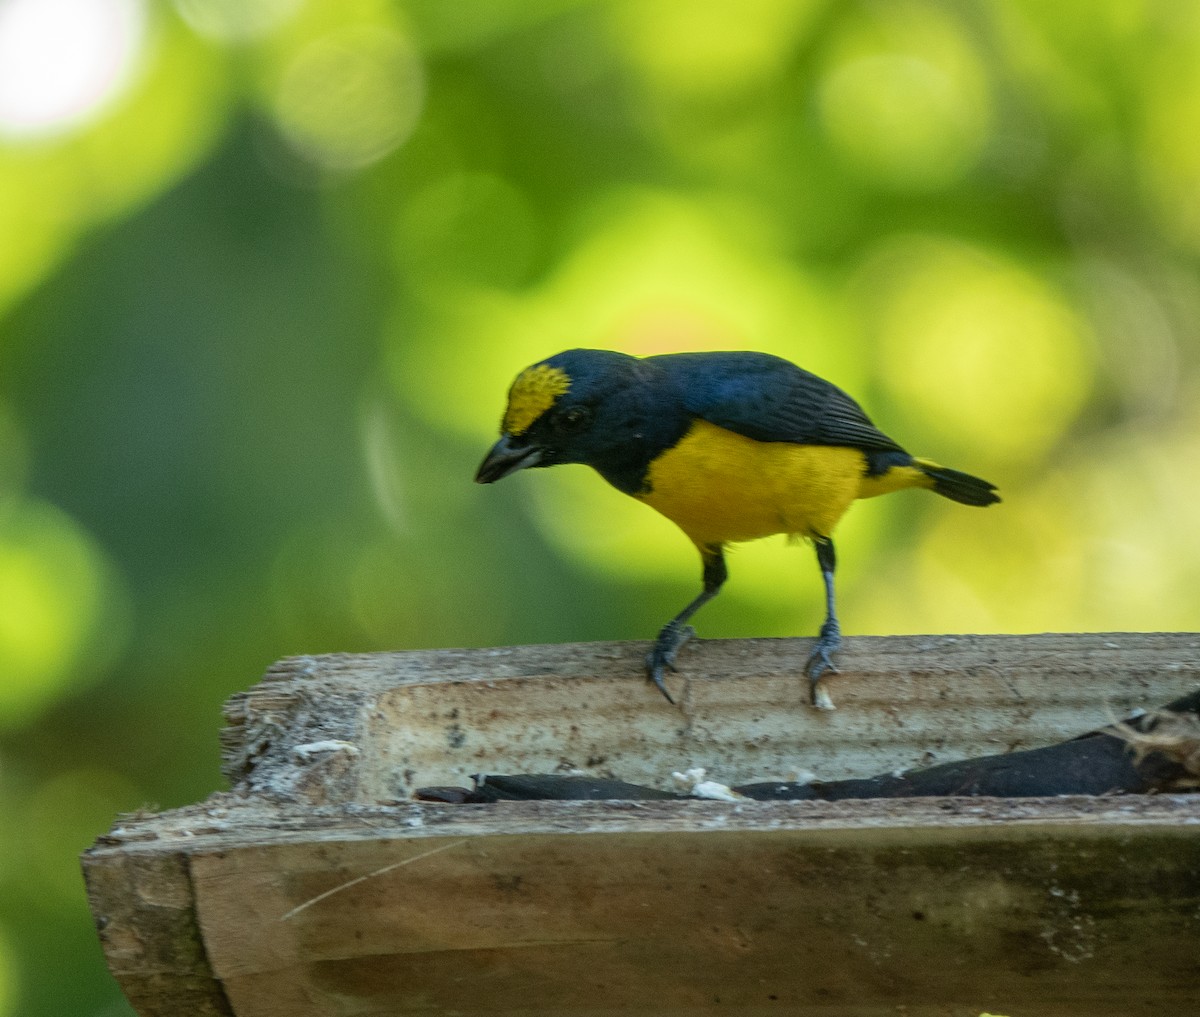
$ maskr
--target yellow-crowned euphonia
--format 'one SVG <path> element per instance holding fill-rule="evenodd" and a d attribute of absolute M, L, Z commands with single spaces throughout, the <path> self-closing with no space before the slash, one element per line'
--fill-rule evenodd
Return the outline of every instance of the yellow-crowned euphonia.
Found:
<path fill-rule="evenodd" d="M 655 509 L 677 524 L 698 548 L 703 564 L 703 591 L 662 629 L 647 659 L 648 675 L 670 701 L 663 675 L 694 630 L 686 622 L 717 593 L 727 578 L 724 545 L 782 533 L 812 539 L 825 584 L 827 615 L 805 669 L 814 686 L 825 670 L 836 671 L 832 659 L 841 642 L 834 592 L 835 554 L 831 531 L 853 501 L 906 488 L 926 488 L 965 505 L 985 506 L 1000 500 L 992 483 L 911 455 L 875 427 L 856 401 L 835 385 L 780 358 L 756 352 L 679 353 L 641 358 L 610 351 L 571 349 L 525 369 L 511 385 L 499 439 L 479 466 L 476 482 L 491 483 L 524 468 L 581 462 L 594 468 L 612 485 Z"/>

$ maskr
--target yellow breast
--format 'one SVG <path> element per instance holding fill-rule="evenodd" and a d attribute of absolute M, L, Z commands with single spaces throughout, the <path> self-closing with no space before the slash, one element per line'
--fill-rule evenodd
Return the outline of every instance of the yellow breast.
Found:
<path fill-rule="evenodd" d="M 862 495 L 866 457 L 859 449 L 756 441 L 699 419 L 679 443 L 652 462 L 648 473 L 649 493 L 637 497 L 676 523 L 697 545 L 744 541 L 780 533 L 826 537 L 854 499 Z"/>

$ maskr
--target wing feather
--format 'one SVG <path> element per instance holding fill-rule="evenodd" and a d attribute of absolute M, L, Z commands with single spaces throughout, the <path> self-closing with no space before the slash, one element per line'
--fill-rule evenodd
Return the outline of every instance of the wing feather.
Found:
<path fill-rule="evenodd" d="M 648 358 L 674 381 L 687 413 L 755 440 L 856 447 L 868 451 L 903 451 L 900 445 L 878 430 L 853 398 L 833 384 L 778 357 L 758 352 L 672 354 Z"/>

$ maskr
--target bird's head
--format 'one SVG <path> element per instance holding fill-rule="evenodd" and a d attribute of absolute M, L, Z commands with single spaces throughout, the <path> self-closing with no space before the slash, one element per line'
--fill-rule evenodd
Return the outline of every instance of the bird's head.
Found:
<path fill-rule="evenodd" d="M 639 416 L 639 385 L 647 370 L 645 362 L 622 353 L 577 349 L 555 355 L 522 371 L 509 389 L 507 406 L 501 424 L 501 437 L 484 458 L 474 479 L 480 483 L 492 483 L 524 468 L 580 462 L 598 467 L 615 444 L 635 438 Z"/>

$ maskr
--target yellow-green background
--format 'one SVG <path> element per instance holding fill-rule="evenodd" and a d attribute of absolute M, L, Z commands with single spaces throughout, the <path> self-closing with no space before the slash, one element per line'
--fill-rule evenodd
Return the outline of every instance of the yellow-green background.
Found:
<path fill-rule="evenodd" d="M 119 0 L 139 20 L 130 66 L 104 101 L 66 120 L 0 132 L 0 1016 L 128 1014 L 105 969 L 85 905 L 76 856 L 123 811 L 193 802 L 217 788 L 220 704 L 281 655 L 650 636 L 698 587 L 696 554 L 670 526 L 579 467 L 521 475 L 493 488 L 470 483 L 517 369 L 570 345 L 643 352 L 750 347 L 783 354 L 851 389 L 881 426 L 911 449 L 997 482 L 1006 501 L 985 513 L 914 493 L 857 506 L 840 531 L 842 625 L 850 633 L 1196 628 L 1200 607 L 1200 401 L 1200 5 L 1177 0 L 801 2 L 797 0 Z M 727 592 L 698 619 L 703 636 L 812 634 L 820 621 L 820 585 L 811 552 L 774 540 L 736 551 Z M 664 705 L 631 673 L 630 693 Z"/>

